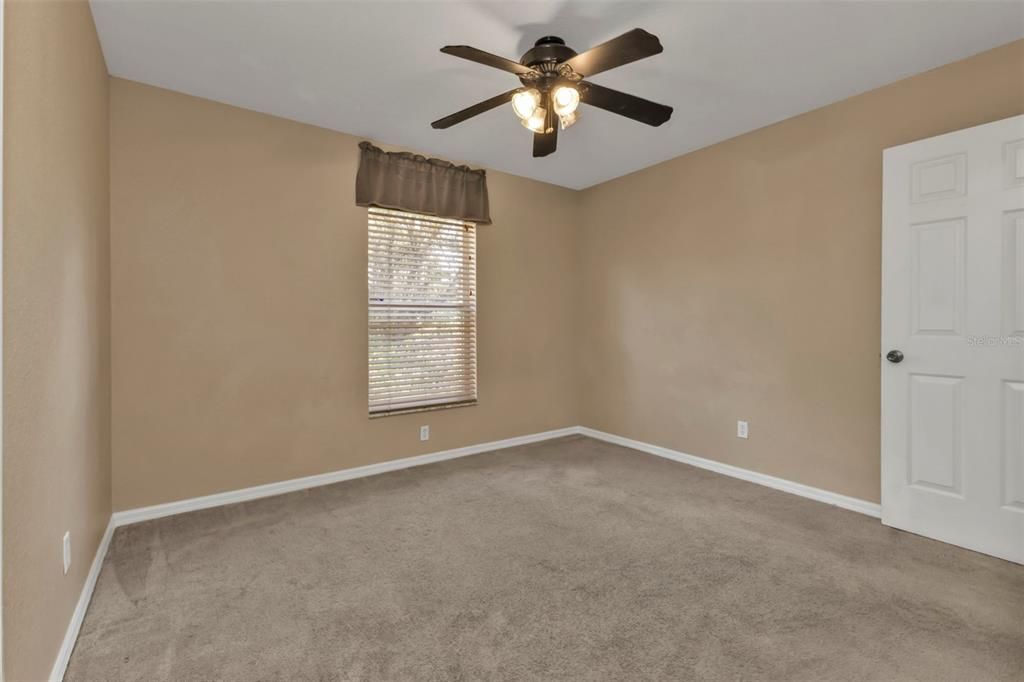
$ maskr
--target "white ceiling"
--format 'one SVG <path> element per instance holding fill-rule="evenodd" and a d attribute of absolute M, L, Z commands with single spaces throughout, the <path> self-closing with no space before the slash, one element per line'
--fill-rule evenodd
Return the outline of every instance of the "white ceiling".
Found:
<path fill-rule="evenodd" d="M 419 2 L 292 0 L 266 1 L 92 0 L 93 12 L 110 74 L 427 153 L 574 188 L 584 188 L 899 79 L 1024 37 L 1024 2 Z M 531 156 L 531 134 L 519 125 L 510 107 L 501 107 L 447 130 L 433 130 L 430 121 L 518 85 L 513 75 L 439 53 L 445 44 L 467 44 L 517 60 L 538 36 L 557 34 L 579 51 L 638 26 L 661 37 L 663 54 L 596 76 L 593 81 L 675 107 L 672 120 L 656 129 L 586 106 L 578 124 L 561 135 L 557 153 L 537 160 Z"/>

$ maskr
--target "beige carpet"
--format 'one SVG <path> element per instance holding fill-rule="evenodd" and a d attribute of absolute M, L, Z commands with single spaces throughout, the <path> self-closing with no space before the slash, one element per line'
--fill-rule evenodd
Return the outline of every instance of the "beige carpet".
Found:
<path fill-rule="evenodd" d="M 685 680 L 1024 680 L 1024 567 L 883 527 L 871 518 L 583 437 L 572 437 L 121 528 L 114 537 L 68 670 L 67 680 L 479 680 L 484 679 Z"/>

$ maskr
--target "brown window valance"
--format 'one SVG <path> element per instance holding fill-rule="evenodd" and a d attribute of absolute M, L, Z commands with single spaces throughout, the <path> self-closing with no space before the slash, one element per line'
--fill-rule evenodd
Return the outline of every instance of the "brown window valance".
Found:
<path fill-rule="evenodd" d="M 360 206 L 374 206 L 420 213 L 446 218 L 454 218 L 481 224 L 491 224 L 485 171 L 456 165 L 446 161 L 403 152 L 386 152 L 365 141 L 360 143 L 361 156 L 356 181 L 356 203 Z"/>

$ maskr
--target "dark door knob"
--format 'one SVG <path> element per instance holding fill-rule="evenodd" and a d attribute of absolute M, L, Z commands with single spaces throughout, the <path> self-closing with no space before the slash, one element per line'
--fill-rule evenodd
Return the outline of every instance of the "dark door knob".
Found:
<path fill-rule="evenodd" d="M 904 358 L 904 354 L 899 350 L 890 350 L 886 355 L 886 359 L 890 362 L 895 364 L 901 362 Z"/>

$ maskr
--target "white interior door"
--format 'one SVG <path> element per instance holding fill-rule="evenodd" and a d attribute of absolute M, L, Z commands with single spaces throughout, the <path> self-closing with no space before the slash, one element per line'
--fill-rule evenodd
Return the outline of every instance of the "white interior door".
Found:
<path fill-rule="evenodd" d="M 882 312 L 882 522 L 888 525 L 1024 564 L 1024 115 L 1012 118 L 888 149 L 884 153 Z"/>

